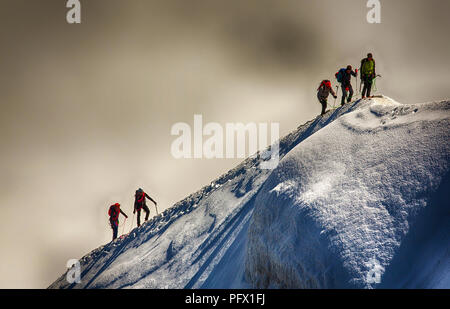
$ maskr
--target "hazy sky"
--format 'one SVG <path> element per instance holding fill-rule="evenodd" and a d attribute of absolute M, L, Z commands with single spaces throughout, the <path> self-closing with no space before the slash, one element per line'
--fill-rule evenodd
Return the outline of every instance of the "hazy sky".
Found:
<path fill-rule="evenodd" d="M 140 186 L 158 201 L 160 212 L 208 183 L 237 164 L 241 160 L 173 159 L 169 148 L 175 137 L 170 135 L 171 125 L 180 121 L 192 124 L 194 114 L 203 114 L 203 122 L 256 122 L 279 122 L 282 136 L 321 112 L 315 96 L 318 84 L 323 78 L 331 79 L 339 68 L 348 64 L 356 66 L 368 52 L 372 52 L 377 62 L 377 71 L 383 76 L 377 83 L 380 92 L 400 102 L 411 103 L 446 99 L 450 97 L 449 65 L 450 42 L 448 38 L 450 1 L 419 1 L 411 0 L 381 1 L 381 24 L 368 24 L 366 0 L 272 0 L 244 1 L 180 0 L 172 1 L 106 0 L 82 1 L 82 24 L 67 25 L 65 0 L 0 0 L 0 204 L 2 215 L 0 230 L 0 288 L 45 288 L 64 272 L 67 260 L 79 257 L 112 239 L 106 211 L 111 203 L 120 202 L 124 211 L 131 217 L 134 190 Z M 125 233 L 131 228 L 127 220 Z"/>

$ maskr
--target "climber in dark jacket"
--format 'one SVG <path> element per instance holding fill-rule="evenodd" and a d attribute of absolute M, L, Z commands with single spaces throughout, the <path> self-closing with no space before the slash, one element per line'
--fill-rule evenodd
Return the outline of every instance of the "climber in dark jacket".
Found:
<path fill-rule="evenodd" d="M 146 204 L 146 198 L 147 198 L 152 201 L 155 205 L 156 206 L 157 205 L 156 201 L 155 201 L 140 188 L 136 191 L 135 195 L 135 199 L 133 215 L 136 211 L 137 213 L 137 222 L 138 228 L 140 225 L 140 212 L 142 208 L 145 212 L 146 213 L 145 220 L 146 221 L 147 221 L 149 216 L 150 211 L 147 205 Z"/>
<path fill-rule="evenodd" d="M 358 68 L 354 71 L 352 70 L 352 66 L 350 65 L 349 64 L 343 74 L 341 81 L 342 94 L 341 105 L 345 105 L 345 101 L 346 97 L 347 99 L 347 103 L 352 101 L 351 100 L 353 95 L 353 89 L 351 83 L 351 78 L 352 74 L 355 78 L 357 76 Z M 347 94 L 348 94 L 348 98 L 347 98 Z"/>

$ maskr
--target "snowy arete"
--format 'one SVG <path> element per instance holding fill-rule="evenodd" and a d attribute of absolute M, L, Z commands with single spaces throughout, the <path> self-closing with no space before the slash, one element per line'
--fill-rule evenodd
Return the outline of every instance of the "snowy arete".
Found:
<path fill-rule="evenodd" d="M 301 126 L 279 141 L 280 163 L 275 170 L 263 170 L 259 166 L 265 156 L 251 156 L 235 168 L 120 239 L 104 245 L 81 258 L 81 283 L 68 283 L 65 273 L 49 288 L 450 288 L 450 129 L 450 101 L 418 104 L 400 104 L 387 97 L 357 100 Z"/>

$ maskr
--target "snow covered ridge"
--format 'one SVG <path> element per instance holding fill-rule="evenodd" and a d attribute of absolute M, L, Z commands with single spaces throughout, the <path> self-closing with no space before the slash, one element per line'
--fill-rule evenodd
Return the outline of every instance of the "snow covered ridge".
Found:
<path fill-rule="evenodd" d="M 300 144 L 286 155 L 264 184 L 255 201 L 255 209 L 250 225 L 246 264 L 246 276 L 254 287 L 309 288 L 373 288 L 378 287 L 401 288 L 450 288 L 450 187 L 449 183 L 450 153 L 450 102 L 403 105 L 386 98 L 367 100 L 352 112 L 341 117 Z"/>
<path fill-rule="evenodd" d="M 65 273 L 48 288 L 200 288 L 307 287 L 450 287 L 449 226 L 448 189 L 450 153 L 449 138 L 450 102 L 403 105 L 385 97 L 347 104 L 299 127 L 280 141 L 280 165 L 274 171 L 258 168 L 261 161 L 257 155 L 248 158 L 235 168 L 120 239 L 102 246 L 81 258 L 81 284 L 68 284 Z"/>

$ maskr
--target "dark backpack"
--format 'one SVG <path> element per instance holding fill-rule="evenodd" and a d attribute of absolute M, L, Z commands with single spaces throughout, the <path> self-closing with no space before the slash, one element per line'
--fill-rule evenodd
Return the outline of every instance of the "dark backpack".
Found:
<path fill-rule="evenodd" d="M 335 75 L 336 78 L 339 83 L 342 83 L 342 80 L 344 76 L 346 69 L 347 68 L 341 68 Z"/>
<path fill-rule="evenodd" d="M 136 191 L 135 198 L 135 209 L 138 210 L 142 209 L 145 203 L 145 192 L 143 191 Z"/>

